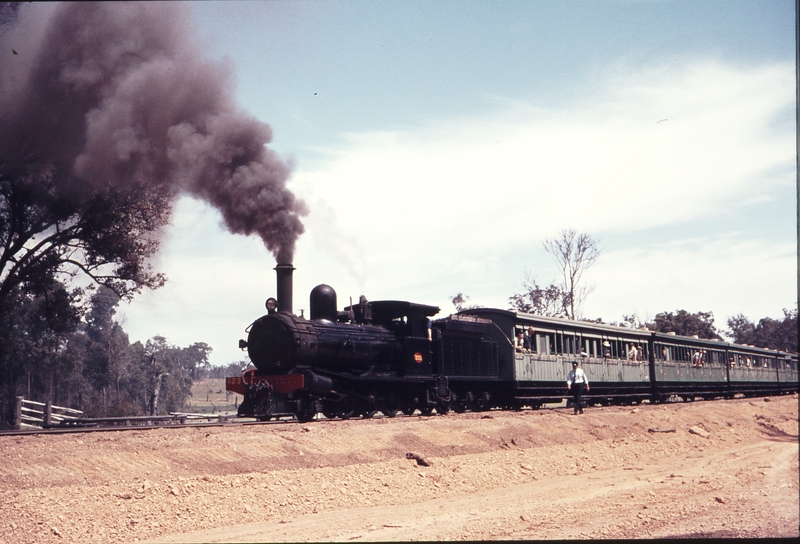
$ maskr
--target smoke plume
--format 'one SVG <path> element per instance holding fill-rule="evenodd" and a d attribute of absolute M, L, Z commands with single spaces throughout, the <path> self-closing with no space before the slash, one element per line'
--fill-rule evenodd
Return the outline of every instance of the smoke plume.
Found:
<path fill-rule="evenodd" d="M 34 164 L 57 171 L 62 189 L 85 194 L 104 184 L 152 183 L 166 186 L 175 197 L 183 193 L 205 200 L 220 210 L 230 232 L 259 235 L 278 262 L 291 262 L 296 239 L 304 230 L 299 217 L 307 214 L 306 206 L 285 187 L 292 168 L 265 145 L 272 139 L 271 127 L 242 112 L 232 100 L 231 72 L 224 63 L 205 57 L 191 32 L 189 7 L 182 3 L 161 2 L 89 3 L 77 2 L 50 6 L 1 4 L 0 15 L 0 175 L 14 175 Z"/>

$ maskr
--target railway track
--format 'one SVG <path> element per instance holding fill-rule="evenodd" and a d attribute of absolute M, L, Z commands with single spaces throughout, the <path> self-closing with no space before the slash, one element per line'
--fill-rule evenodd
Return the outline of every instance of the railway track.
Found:
<path fill-rule="evenodd" d="M 47 428 L 31 428 L 15 430 L 0 430 L 0 436 L 23 436 L 49 434 L 61 434 L 130 431 L 136 431 L 158 429 L 175 429 L 221 427 L 243 426 L 280 425 L 300 422 L 293 416 L 281 416 L 263 422 L 252 418 L 238 418 L 234 415 L 222 417 L 220 421 L 176 423 L 170 422 L 159 422 L 148 424 L 138 422 L 134 424 L 94 425 L 80 425 L 54 426 Z M 342 421 L 338 419 L 329 419 L 321 415 L 311 421 L 317 422 L 332 421 Z M 370 419 L 359 416 L 351 418 L 355 420 Z M 378 415 L 371 419 L 380 419 L 386 416 Z M 420 417 L 412 414 L 412 416 L 396 416 L 399 417 Z M 113 418 L 122 421 L 127 418 Z M 130 419 L 136 422 L 136 417 Z"/>
<path fill-rule="evenodd" d="M 232 415 L 207 416 L 208 419 L 217 419 L 217 421 L 184 421 L 178 416 L 157 416 L 153 417 L 141 416 L 127 418 L 121 417 L 99 419 L 95 421 L 89 420 L 74 422 L 68 425 L 59 425 L 46 428 L 31 428 L 15 430 L 0 430 L 0 436 L 20 436 L 52 434 L 92 433 L 103 432 L 136 431 L 158 429 L 175 429 L 244 426 L 281 425 L 296 423 L 301 423 L 294 415 L 288 414 L 261 421 L 253 418 L 242 418 Z M 560 403 L 544 404 L 539 408 L 533 409 L 555 409 L 568 407 L 566 400 Z M 338 418 L 328 418 L 320 413 L 312 421 L 316 422 L 335 421 L 343 421 Z M 399 413 L 395 417 L 432 417 L 434 414 L 423 414 L 416 410 L 414 414 L 407 415 Z M 388 417 L 380 413 L 371 417 L 355 416 L 347 420 L 380 419 Z M 694 401 L 675 397 L 667 402 L 690 402 Z M 721 401 L 728 400 L 721 397 L 715 400 Z M 114 422 L 102 426 L 101 422 Z M 738 395 L 737 398 L 753 395 Z M 492 411 L 487 409 L 486 415 Z M 649 403 L 645 400 L 642 404 Z"/>

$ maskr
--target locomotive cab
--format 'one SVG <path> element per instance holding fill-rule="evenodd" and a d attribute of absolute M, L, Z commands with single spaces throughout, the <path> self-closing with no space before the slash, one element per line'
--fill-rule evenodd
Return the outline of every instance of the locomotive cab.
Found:
<path fill-rule="evenodd" d="M 356 321 L 362 320 L 368 314 L 373 325 L 383 327 L 399 338 L 402 345 L 402 363 L 397 370 L 404 376 L 418 376 L 429 375 L 433 374 L 431 330 L 431 322 L 430 317 L 436 315 L 440 311 L 439 307 L 414 303 L 405 301 L 376 301 L 369 303 L 362 297 L 360 304 L 347 307 L 345 311 L 352 311 L 356 317 Z"/>

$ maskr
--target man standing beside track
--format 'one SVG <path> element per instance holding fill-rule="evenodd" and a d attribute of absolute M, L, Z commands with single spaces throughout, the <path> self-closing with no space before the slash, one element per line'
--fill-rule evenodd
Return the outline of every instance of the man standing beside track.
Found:
<path fill-rule="evenodd" d="M 577 360 L 572 362 L 573 369 L 568 373 L 567 380 L 567 385 L 568 391 L 572 393 L 573 397 L 574 414 L 583 414 L 582 399 L 581 399 L 584 388 L 588 393 L 589 389 L 589 383 L 584 371 L 580 368 Z"/>

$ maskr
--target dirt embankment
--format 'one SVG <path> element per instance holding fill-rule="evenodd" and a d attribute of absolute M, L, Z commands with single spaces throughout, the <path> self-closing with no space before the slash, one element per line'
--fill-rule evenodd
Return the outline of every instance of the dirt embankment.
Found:
<path fill-rule="evenodd" d="M 368 420 L 335 421 L 223 428 L 167 429 L 70 435 L 0 437 L 0 504 L 0 543 L 101 542 L 193 542 L 516 539 L 669 537 L 674 536 L 771 537 L 800 536 L 798 473 L 798 397 L 788 397 L 588 409 L 582 417 L 563 409 Z M 405 456 L 410 452 L 426 460 L 429 467 Z"/>

